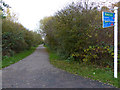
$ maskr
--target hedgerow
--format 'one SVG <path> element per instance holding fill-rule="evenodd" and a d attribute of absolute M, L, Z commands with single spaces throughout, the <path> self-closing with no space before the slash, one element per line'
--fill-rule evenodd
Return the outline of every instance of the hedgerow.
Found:
<path fill-rule="evenodd" d="M 89 63 L 96 64 L 100 66 L 113 68 L 113 58 L 114 54 L 113 49 L 114 46 L 113 45 L 114 40 L 113 39 L 114 29 L 113 27 L 104 29 L 102 27 L 102 10 L 104 10 L 104 8 L 103 8 L 100 10 L 97 9 L 97 6 L 92 6 L 95 4 L 84 4 L 84 6 L 82 2 L 80 3 L 76 3 L 78 4 L 72 3 L 72 4 L 57 12 L 54 16 L 46 17 L 42 20 L 40 21 L 41 25 L 40 27 L 43 31 L 45 36 L 45 42 L 52 50 L 56 51 L 58 55 L 65 59 L 69 60 L 73 60 L 84 63 L 89 64 Z M 116 5 L 120 6 L 120 2 Z M 119 19 L 119 24 L 120 22 L 120 18 Z M 109 9 L 106 7 L 105 7 L 105 8 Z M 119 30 L 120 32 L 120 27 Z M 120 38 L 120 33 L 119 36 Z M 120 16 L 120 12 L 119 15 Z"/>
<path fill-rule="evenodd" d="M 6 16 L 6 17 L 2 19 L 2 55 L 5 56 L 12 56 L 16 53 L 18 53 L 27 49 L 29 49 L 34 46 L 36 46 L 42 43 L 42 39 L 40 34 L 36 32 L 31 31 L 27 29 L 21 24 L 14 20 L 17 20 L 13 18 L 16 18 L 12 16 L 11 16 L 9 12 L 8 11 L 8 16 Z"/>

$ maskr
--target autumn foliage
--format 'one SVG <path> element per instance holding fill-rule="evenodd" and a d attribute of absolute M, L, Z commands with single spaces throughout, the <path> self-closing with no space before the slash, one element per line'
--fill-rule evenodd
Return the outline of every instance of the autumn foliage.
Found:
<path fill-rule="evenodd" d="M 14 13 L 14 16 L 12 16 L 8 8 L 7 12 L 7 16 L 6 17 L 2 19 L 2 55 L 5 56 L 12 56 L 16 53 L 18 53 L 25 50 L 32 48 L 30 47 L 36 46 L 42 43 L 42 39 L 40 34 L 36 32 L 31 31 L 25 28 L 24 26 L 17 22 L 17 18 Z"/>
<path fill-rule="evenodd" d="M 113 27 L 104 29 L 102 27 L 102 10 L 98 10 L 97 7 L 94 6 L 94 3 L 89 4 L 85 3 L 83 5 L 82 1 L 81 3 L 76 3 L 78 4 L 72 3 L 72 4 L 57 12 L 56 13 L 54 16 L 46 17 L 42 20 L 39 22 L 41 23 L 40 27 L 43 31 L 45 38 L 45 43 L 60 56 L 65 59 L 74 61 L 78 61 L 79 63 L 83 63 L 90 64 L 88 63 L 95 64 L 96 64 L 100 66 L 109 67 L 113 68 L 113 58 L 114 54 L 113 49 Z M 120 18 L 120 14 L 119 12 L 119 16 Z M 104 9 L 104 8 L 105 7 L 101 8 Z M 120 32 L 120 27 L 119 30 Z M 120 33 L 119 36 L 120 38 Z"/>

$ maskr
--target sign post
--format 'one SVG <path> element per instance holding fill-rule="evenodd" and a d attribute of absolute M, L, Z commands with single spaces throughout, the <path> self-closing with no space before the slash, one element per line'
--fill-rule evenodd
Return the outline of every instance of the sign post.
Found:
<path fill-rule="evenodd" d="M 103 15 L 102 19 L 103 23 L 103 28 L 111 27 L 114 26 L 115 22 L 115 13 L 106 12 L 102 12 L 102 17 Z"/>
<path fill-rule="evenodd" d="M 114 78 L 117 78 L 117 70 L 118 72 L 117 68 L 117 64 L 118 60 L 117 62 L 118 50 L 118 7 L 114 7 L 115 19 L 114 33 Z"/>
<path fill-rule="evenodd" d="M 103 24 L 103 28 L 111 27 L 114 26 L 114 78 L 117 78 L 118 64 L 117 66 L 118 60 L 117 61 L 118 57 L 118 7 L 114 7 L 114 13 L 106 12 L 102 12 L 102 18 Z"/>

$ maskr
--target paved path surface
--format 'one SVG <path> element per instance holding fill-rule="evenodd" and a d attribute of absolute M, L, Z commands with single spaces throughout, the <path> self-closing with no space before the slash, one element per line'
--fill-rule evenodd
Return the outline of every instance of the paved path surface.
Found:
<path fill-rule="evenodd" d="M 45 48 L 41 45 L 36 49 L 36 51 L 34 53 L 22 60 L 17 63 L 12 65 L 8 67 L 3 69 L 3 74 L 2 74 L 3 79 L 2 84 L 3 82 L 3 88 L 108 88 L 113 86 L 106 85 L 102 83 L 88 79 L 86 79 L 82 77 L 68 73 L 62 70 L 56 68 L 49 63 L 48 54 Z"/>

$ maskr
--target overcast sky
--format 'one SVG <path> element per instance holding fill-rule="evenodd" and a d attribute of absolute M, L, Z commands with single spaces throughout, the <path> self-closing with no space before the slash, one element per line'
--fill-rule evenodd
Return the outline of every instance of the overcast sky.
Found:
<path fill-rule="evenodd" d="M 44 18 L 42 17 L 53 15 L 54 13 L 62 8 L 68 4 L 74 1 L 76 2 L 77 1 L 81 1 L 79 0 L 3 0 L 12 7 L 12 12 L 13 10 L 16 14 L 17 13 L 19 20 L 19 21 L 22 25 L 30 30 L 34 30 L 38 28 L 38 26 L 40 19 Z M 120 0 L 104 0 L 105 1 L 104 2 L 108 3 L 107 2 L 115 3 L 114 2 L 120 1 Z M 104 1 L 102 0 L 91 0 L 89 1 L 96 2 Z"/>

